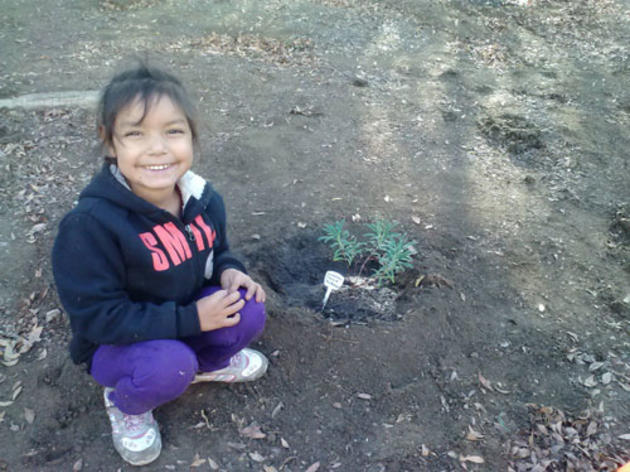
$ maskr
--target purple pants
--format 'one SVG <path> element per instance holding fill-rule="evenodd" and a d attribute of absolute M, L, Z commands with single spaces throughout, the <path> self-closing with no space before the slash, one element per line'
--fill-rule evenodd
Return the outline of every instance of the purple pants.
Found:
<path fill-rule="evenodd" d="M 109 397 L 123 413 L 135 415 L 143 413 L 176 398 L 182 394 L 193 380 L 197 371 L 208 372 L 228 366 L 230 358 L 263 332 L 265 321 L 265 312 L 263 303 L 257 303 L 253 297 L 240 311 L 241 318 L 237 325 L 203 333 L 199 335 L 175 340 L 168 339 L 152 340 L 126 345 L 101 345 L 94 354 L 90 373 L 101 386 L 115 388 Z M 220 287 L 206 287 L 200 294 L 200 298 L 218 291 Z M 245 290 L 240 289 L 241 297 L 244 298 Z"/>

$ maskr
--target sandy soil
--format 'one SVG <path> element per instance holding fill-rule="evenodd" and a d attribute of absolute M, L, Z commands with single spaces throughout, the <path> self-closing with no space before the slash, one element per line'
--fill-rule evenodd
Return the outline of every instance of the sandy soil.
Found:
<path fill-rule="evenodd" d="M 122 61 L 136 52 L 178 72 L 199 100 L 203 150 L 194 167 L 221 191 L 228 205 L 232 243 L 270 294 L 268 328 L 257 346 L 272 358 L 268 376 L 249 386 L 195 385 L 180 399 L 156 411 L 165 446 L 161 457 L 146 470 L 302 471 L 609 470 L 630 458 L 630 365 L 628 335 L 630 312 L 629 60 L 630 10 L 623 0 L 529 1 L 282 0 L 258 1 L 81 0 L 41 2 L 0 0 L 0 99 L 42 92 L 98 90 Z M 68 326 L 56 296 L 48 257 L 58 222 L 99 165 L 92 109 L 59 106 L 32 110 L 0 108 L 0 359 L 0 429 L 0 470 L 132 470 L 114 452 L 98 386 L 67 357 Z M 325 318 L 314 307 L 331 254 L 318 239 L 323 225 L 344 218 L 354 230 L 381 217 L 394 221 L 415 241 L 414 268 L 398 278 L 391 314 Z M 252 438 L 243 427 L 257 425 L 265 437 Z"/>

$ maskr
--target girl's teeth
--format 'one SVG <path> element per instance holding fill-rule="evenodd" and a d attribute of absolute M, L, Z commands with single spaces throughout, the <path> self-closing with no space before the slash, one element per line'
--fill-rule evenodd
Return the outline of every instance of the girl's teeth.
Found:
<path fill-rule="evenodd" d="M 169 165 L 157 165 L 155 166 L 148 166 L 146 167 L 150 170 L 163 170 L 169 167 Z"/>

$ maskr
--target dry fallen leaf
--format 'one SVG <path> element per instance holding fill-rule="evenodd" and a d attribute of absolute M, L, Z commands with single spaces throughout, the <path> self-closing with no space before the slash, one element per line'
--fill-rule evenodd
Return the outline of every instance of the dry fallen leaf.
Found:
<path fill-rule="evenodd" d="M 446 399 L 443 395 L 440 395 L 440 401 L 442 405 L 442 406 L 447 413 L 450 411 L 450 408 Z"/>
<path fill-rule="evenodd" d="M 530 451 L 527 447 L 514 447 L 511 452 L 512 457 L 518 459 L 523 459 L 529 457 L 530 457 L 531 452 Z"/>
<path fill-rule="evenodd" d="M 200 413 L 201 415 L 207 428 L 211 430 L 212 430 L 212 428 L 210 424 L 209 419 L 204 410 L 202 409 L 201 408 Z"/>
<path fill-rule="evenodd" d="M 23 342 L 19 350 L 19 354 L 23 354 L 29 351 L 33 347 L 34 343 L 41 341 L 41 333 L 44 327 L 35 325 L 27 335 L 27 339 L 23 339 Z"/>
<path fill-rule="evenodd" d="M 490 382 L 484 377 L 483 377 L 481 373 L 478 373 L 478 378 L 483 387 L 491 391 L 493 390 L 493 388 Z"/>
<path fill-rule="evenodd" d="M 359 393 L 358 392 L 357 397 L 364 400 L 371 400 L 372 398 L 373 397 L 369 394 L 365 393 Z"/>
<path fill-rule="evenodd" d="M 206 459 L 204 458 L 200 458 L 199 454 L 198 453 L 194 455 L 193 461 L 190 465 L 191 468 L 195 468 L 200 466 L 206 463 Z"/>
<path fill-rule="evenodd" d="M 24 416 L 27 423 L 32 424 L 34 421 L 35 415 L 34 410 L 33 410 L 29 408 L 24 408 Z"/>
<path fill-rule="evenodd" d="M 271 417 L 272 419 L 276 417 L 284 407 L 284 405 L 282 401 L 280 401 L 273 410 L 271 414 Z"/>
<path fill-rule="evenodd" d="M 286 449 L 289 449 L 290 447 L 288 443 L 285 439 L 281 437 L 280 440 L 282 447 Z"/>
<path fill-rule="evenodd" d="M 263 468 L 264 472 L 278 472 L 276 468 L 274 466 L 270 466 L 264 465 Z"/>
<path fill-rule="evenodd" d="M 607 372 L 602 375 L 601 381 L 603 385 L 608 385 L 612 380 L 612 373 L 608 372 Z"/>
<path fill-rule="evenodd" d="M 209 456 L 207 459 L 209 465 L 212 470 L 219 470 L 219 464 L 211 458 Z"/>
<path fill-rule="evenodd" d="M 46 348 L 42 348 L 37 356 L 37 360 L 40 361 L 46 358 L 47 356 L 47 352 Z"/>
<path fill-rule="evenodd" d="M 628 434 L 619 435 L 618 438 L 626 440 L 630 440 L 630 433 Z"/>
<path fill-rule="evenodd" d="M 259 426 L 253 423 L 248 426 L 240 430 L 239 433 L 243 436 L 247 437 L 251 439 L 262 439 L 266 437 L 266 434 L 261 431 Z"/>
<path fill-rule="evenodd" d="M 471 456 L 460 456 L 459 458 L 460 462 L 470 462 L 478 464 L 484 464 L 485 460 L 480 456 L 473 455 Z"/>
<path fill-rule="evenodd" d="M 251 459 L 257 462 L 263 462 L 265 459 L 266 458 L 259 453 L 255 451 L 253 452 L 248 453 L 248 454 Z"/>
<path fill-rule="evenodd" d="M 316 472 L 320 467 L 320 463 L 319 461 L 314 463 L 307 468 L 305 472 Z"/>
<path fill-rule="evenodd" d="M 597 382 L 593 374 L 583 381 L 584 386 L 591 388 L 597 385 Z"/>
<path fill-rule="evenodd" d="M 78 472 L 82 470 L 83 466 L 83 462 L 82 458 L 80 458 L 73 464 L 72 471 L 74 472 Z"/>
<path fill-rule="evenodd" d="M 503 389 L 499 387 L 499 384 L 498 384 L 494 386 L 494 389 L 498 392 L 506 395 L 510 393 L 510 391 Z"/>
<path fill-rule="evenodd" d="M 49 323 L 54 320 L 61 314 L 60 310 L 56 308 L 49 311 L 45 314 L 45 319 L 47 323 Z"/>
<path fill-rule="evenodd" d="M 425 457 L 429 456 L 430 452 L 430 451 L 426 446 L 425 444 L 422 444 L 421 449 L 421 453 L 423 457 Z"/>
<path fill-rule="evenodd" d="M 468 430 L 469 430 L 466 436 L 466 439 L 470 441 L 476 441 L 480 440 L 484 438 L 484 435 L 476 431 L 470 426 L 468 426 Z"/>
<path fill-rule="evenodd" d="M 20 385 L 13 391 L 11 399 L 14 401 L 15 401 L 18 396 L 19 396 L 23 389 L 23 387 L 24 386 Z"/>
<path fill-rule="evenodd" d="M 37 223 L 39 224 L 35 224 L 28 232 L 27 235 L 33 235 L 42 231 L 46 229 L 47 224 L 45 223 Z"/>
<path fill-rule="evenodd" d="M 422 275 L 416 279 L 414 283 L 414 287 L 417 287 L 421 284 L 425 277 L 425 275 Z"/>
<path fill-rule="evenodd" d="M 2 353 L 2 359 L 0 359 L 0 363 L 1 363 L 7 367 L 17 364 L 21 353 L 15 351 L 16 341 L 12 340 L 4 339 L 0 338 L 0 353 Z"/>
<path fill-rule="evenodd" d="M 17 364 L 19 359 L 17 357 L 9 361 L 4 360 L 0 360 L 0 364 L 1 362 L 4 366 L 9 367 L 13 366 Z"/>
<path fill-rule="evenodd" d="M 246 445 L 243 443 L 239 443 L 229 442 L 227 443 L 228 447 L 229 447 L 236 450 L 242 450 L 246 448 Z"/>

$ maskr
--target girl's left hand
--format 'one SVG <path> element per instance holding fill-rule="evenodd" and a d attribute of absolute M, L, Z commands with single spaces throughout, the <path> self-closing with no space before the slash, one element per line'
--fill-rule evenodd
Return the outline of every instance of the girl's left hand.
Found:
<path fill-rule="evenodd" d="M 245 299 L 248 301 L 255 295 L 255 301 L 259 303 L 265 302 L 266 298 L 265 292 L 261 285 L 253 281 L 253 279 L 246 274 L 234 268 L 228 268 L 222 272 L 220 279 L 221 287 L 231 293 L 235 292 L 241 287 L 246 289 Z"/>

